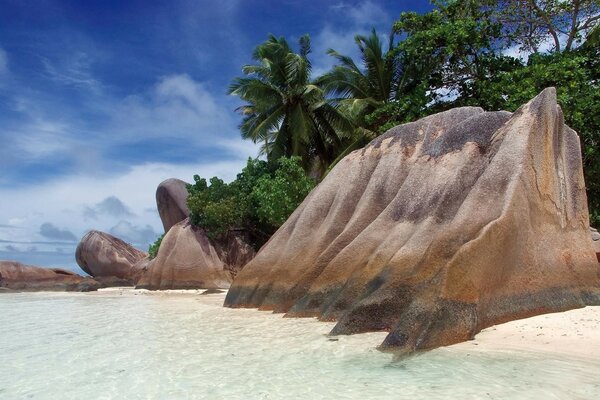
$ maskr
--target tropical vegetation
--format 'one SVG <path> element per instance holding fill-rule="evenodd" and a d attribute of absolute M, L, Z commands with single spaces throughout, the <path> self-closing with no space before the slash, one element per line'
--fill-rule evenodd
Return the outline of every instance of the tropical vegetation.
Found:
<path fill-rule="evenodd" d="M 193 224 L 203 227 L 209 237 L 215 240 L 223 239 L 230 230 L 244 229 L 249 235 L 250 241 L 256 248 L 260 247 L 293 212 L 315 185 L 315 181 L 307 176 L 302 167 L 300 157 L 280 157 L 274 165 L 262 160 L 249 158 L 246 166 L 233 182 L 227 183 L 213 176 L 207 184 L 206 179 L 194 176 L 195 183 L 188 186 L 188 205 L 190 212 L 190 219 Z"/>
<path fill-rule="evenodd" d="M 311 77 L 311 45 L 308 35 L 301 38 L 296 52 L 283 37 L 269 36 L 253 53 L 254 64 L 242 67 L 243 76 L 232 80 L 229 93 L 239 97 L 244 103 L 238 110 L 242 116 L 240 127 L 242 137 L 261 144 L 265 160 L 251 159 L 235 181 L 227 183 L 217 178 L 206 180 L 195 175 L 195 183 L 188 188 L 192 222 L 205 228 L 212 238 L 220 237 L 231 229 L 241 228 L 251 232 L 255 244 L 259 247 L 284 222 L 313 187 L 339 159 L 391 127 L 457 106 L 476 105 L 491 111 L 502 109 L 512 111 L 548 86 L 555 86 L 567 123 L 580 134 L 591 221 L 600 224 L 600 18 L 600 0 L 433 0 L 434 10 L 424 15 L 412 12 L 402 13 L 385 41 L 374 29 L 369 35 L 356 35 L 355 40 L 360 56 L 360 61 L 331 49 L 327 51 L 337 64 L 320 77 Z"/>
<path fill-rule="evenodd" d="M 254 50 L 253 59 L 258 63 L 244 66 L 242 70 L 246 76 L 234 79 L 228 92 L 238 96 L 247 103 L 237 109 L 244 116 L 240 128 L 242 137 L 262 144 L 262 152 L 270 162 L 274 162 L 281 157 L 297 156 L 301 158 L 304 169 L 308 172 L 320 176 L 344 146 L 352 129 L 350 122 L 340 110 L 325 98 L 324 90 L 310 81 L 311 64 L 308 58 L 310 51 L 310 40 L 308 36 L 300 37 L 298 53 L 294 52 L 285 39 L 272 36 Z"/>

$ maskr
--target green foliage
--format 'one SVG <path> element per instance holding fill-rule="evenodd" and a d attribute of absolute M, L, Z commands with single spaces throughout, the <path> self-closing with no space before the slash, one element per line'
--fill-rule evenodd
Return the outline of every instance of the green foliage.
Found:
<path fill-rule="evenodd" d="M 191 190 L 197 192 L 189 207 L 195 209 L 194 222 L 219 234 L 234 226 L 244 226 L 266 235 L 284 221 L 310 187 L 304 175 L 300 176 L 284 162 L 276 163 L 282 157 L 300 156 L 303 169 L 313 176 L 321 177 L 347 153 L 364 145 L 376 135 L 394 126 L 457 106 L 476 105 L 491 111 L 503 109 L 513 111 L 548 86 L 555 86 L 567 124 L 579 132 L 582 142 L 583 163 L 592 224 L 600 225 L 600 90 L 599 86 L 600 0 L 563 1 L 559 0 L 431 0 L 436 8 L 427 14 L 403 13 L 393 27 L 398 43 L 391 36 L 386 50 L 374 29 L 369 36 L 355 36 L 362 57 L 359 63 L 331 49 L 327 52 L 339 63 L 315 81 L 311 81 L 310 42 L 308 36 L 301 37 L 298 52 L 293 51 L 285 39 L 272 36 L 256 48 L 253 55 L 256 64 L 243 66 L 244 77 L 233 80 L 229 92 L 240 97 L 246 104 L 238 109 L 244 117 L 240 127 L 243 137 L 261 143 L 270 164 L 249 164 L 236 181 L 228 185 L 217 180 L 209 185 L 200 179 Z M 526 61 L 506 55 L 525 50 L 530 56 Z"/>
<path fill-rule="evenodd" d="M 359 126 L 368 128 L 363 116 L 370 113 L 377 107 L 393 99 L 399 75 L 398 58 L 393 56 L 390 52 L 393 47 L 393 38 L 391 34 L 388 44 L 388 52 L 383 52 L 383 44 L 374 28 L 369 36 L 356 35 L 354 40 L 360 51 L 362 64 L 360 68 L 351 57 L 343 55 L 332 49 L 328 49 L 328 54 L 335 58 L 338 63 L 332 70 L 319 77 L 315 82 L 321 87 L 339 103 L 345 113 Z"/>
<path fill-rule="evenodd" d="M 148 251 L 150 261 L 156 257 L 165 234 L 161 234 L 154 243 L 150 245 Z"/>
<path fill-rule="evenodd" d="M 281 226 L 315 186 L 315 182 L 306 176 L 299 163 L 299 158 L 294 157 L 290 158 L 281 158 L 278 162 L 278 167 L 273 175 L 263 175 L 258 181 L 252 192 L 252 197 L 257 206 L 256 215 L 261 222 L 273 227 L 277 227 Z"/>
<path fill-rule="evenodd" d="M 231 229 L 243 229 L 248 231 L 254 244 L 258 247 L 267 240 L 270 236 L 289 216 L 314 186 L 314 181 L 307 177 L 301 165 L 301 157 L 281 157 L 274 167 L 265 161 L 249 158 L 246 166 L 233 182 L 227 184 L 217 177 L 210 178 L 210 186 L 203 177 L 194 176 L 195 183 L 188 186 L 188 207 L 190 211 L 190 220 L 194 225 L 202 227 L 210 238 L 217 240 L 223 237 Z"/>
<path fill-rule="evenodd" d="M 352 123 L 331 103 L 326 101 L 324 92 L 310 81 L 311 64 L 308 58 L 310 51 L 310 38 L 306 35 L 300 39 L 299 53 L 294 52 L 283 37 L 277 38 L 271 35 L 268 40 L 257 47 L 252 57 L 259 64 L 243 66 L 243 71 L 246 76 L 234 79 L 229 88 L 229 93 L 239 96 L 246 104 L 238 109 L 243 116 L 243 120 L 240 126 L 242 137 L 249 139 L 256 143 L 263 143 L 262 150 L 270 162 L 274 162 L 281 157 L 300 156 L 305 170 L 321 175 L 344 145 L 345 136 L 352 131 Z"/>

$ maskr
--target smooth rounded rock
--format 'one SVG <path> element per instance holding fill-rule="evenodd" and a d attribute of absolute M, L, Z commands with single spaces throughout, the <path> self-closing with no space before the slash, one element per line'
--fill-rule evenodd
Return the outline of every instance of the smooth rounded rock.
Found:
<path fill-rule="evenodd" d="M 160 183 L 157 188 L 156 193 L 156 200 L 158 210 L 165 232 L 168 232 L 172 226 L 186 219 L 189 215 L 189 211 L 187 205 L 187 200 L 188 192 L 186 187 L 187 183 L 181 180 L 173 178 L 170 178 Z"/>
<path fill-rule="evenodd" d="M 566 125 L 553 88 L 547 89 L 514 113 L 485 111 L 471 107 L 457 108 L 391 129 L 361 150 L 357 150 L 341 160 L 237 276 L 226 296 L 226 307 L 251 307 L 285 313 L 289 316 L 314 316 L 337 323 L 332 334 L 347 334 L 371 331 L 389 331 L 383 346 L 403 354 L 468 340 L 483 328 L 511 320 L 600 303 L 600 273 L 590 234 L 579 137 Z"/>
<path fill-rule="evenodd" d="M 98 282 L 91 278 L 78 275 L 68 270 L 57 268 L 43 268 L 27 265 L 14 261 L 0 261 L 0 288 L 8 289 L 10 291 L 90 291 L 97 290 L 99 286 Z"/>
<path fill-rule="evenodd" d="M 146 269 L 137 283 L 137 287 L 154 290 L 175 289 L 207 289 L 228 288 L 232 280 L 232 275 L 221 258 L 221 254 L 208 238 L 202 229 L 194 226 L 186 219 L 173 226 L 164 237 L 161 244 L 156 257 L 146 265 Z"/>
<path fill-rule="evenodd" d="M 109 234 L 103 232 L 92 230 L 85 235 L 81 240 L 76 250 L 76 261 L 83 271 L 94 277 L 115 277 L 135 283 L 139 275 L 142 271 L 138 263 L 141 259 L 142 261 L 148 254 L 136 249 L 127 243 Z"/>

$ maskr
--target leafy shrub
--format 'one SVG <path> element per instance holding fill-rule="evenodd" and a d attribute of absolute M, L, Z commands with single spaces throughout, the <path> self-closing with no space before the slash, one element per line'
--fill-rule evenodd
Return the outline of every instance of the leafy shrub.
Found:
<path fill-rule="evenodd" d="M 195 225 L 203 228 L 211 239 L 221 239 L 230 229 L 243 229 L 249 232 L 252 242 L 257 248 L 268 239 L 299 205 L 316 183 L 306 175 L 301 165 L 301 157 L 282 157 L 274 166 L 262 160 L 249 158 L 246 166 L 233 182 L 228 184 L 215 177 L 211 178 L 208 185 L 206 179 L 194 176 L 195 183 L 188 186 L 188 207 L 190 211 L 190 221 Z"/>
<path fill-rule="evenodd" d="M 156 257 L 165 234 L 161 234 L 154 243 L 150 245 L 148 250 L 149 258 L 149 259 L 153 259 Z"/>

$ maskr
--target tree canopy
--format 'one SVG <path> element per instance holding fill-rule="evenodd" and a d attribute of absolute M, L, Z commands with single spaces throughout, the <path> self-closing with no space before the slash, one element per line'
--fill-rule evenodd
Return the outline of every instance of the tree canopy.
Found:
<path fill-rule="evenodd" d="M 208 185 L 206 179 L 194 176 L 195 183 L 188 186 L 188 198 L 187 202 L 190 212 L 190 219 L 192 223 L 205 229 L 208 236 L 213 239 L 220 239 L 231 229 L 242 229 L 248 232 L 251 240 L 256 248 L 260 247 L 270 236 L 289 216 L 304 199 L 316 183 L 304 173 L 300 157 L 280 157 L 276 163 L 270 165 L 267 161 L 249 158 L 246 166 L 233 182 L 227 183 L 216 177 L 211 178 Z"/>
<path fill-rule="evenodd" d="M 240 128 L 242 137 L 262 144 L 262 152 L 271 161 L 275 161 L 281 157 L 300 156 L 304 170 L 320 176 L 343 148 L 345 140 L 352 129 L 350 121 L 330 102 L 326 100 L 323 90 L 311 82 L 311 64 L 308 58 L 310 51 L 310 40 L 308 36 L 300 37 L 298 53 L 294 52 L 284 38 L 271 35 L 267 41 L 256 47 L 252 57 L 258 64 L 245 65 L 242 70 L 246 76 L 235 78 L 229 88 L 229 93 L 239 96 L 246 103 L 237 110 L 244 116 Z"/>
<path fill-rule="evenodd" d="M 235 181 L 227 183 L 216 177 L 208 181 L 195 175 L 195 184 L 188 186 L 192 222 L 205 228 L 210 237 L 216 238 L 235 228 L 248 229 L 256 246 L 263 243 L 289 216 L 333 164 L 352 150 L 361 147 L 388 128 L 457 106 L 475 105 L 491 111 L 504 110 L 513 111 L 547 87 L 555 86 L 567 123 L 579 133 L 582 141 L 583 162 L 592 224 L 600 224 L 600 5 L 600 0 L 434 0 L 434 10 L 424 14 L 406 12 L 395 22 L 386 44 L 374 29 L 369 36 L 357 35 L 355 41 L 362 57 L 358 61 L 331 49 L 327 52 L 338 62 L 332 69 L 316 79 L 311 78 L 310 41 L 308 35 L 300 38 L 297 52 L 281 37 L 271 36 L 252 53 L 255 64 L 243 66 L 244 76 L 233 79 L 229 91 L 246 103 L 238 109 L 243 117 L 240 127 L 242 137 L 261 144 L 266 160 L 250 159 Z"/>

